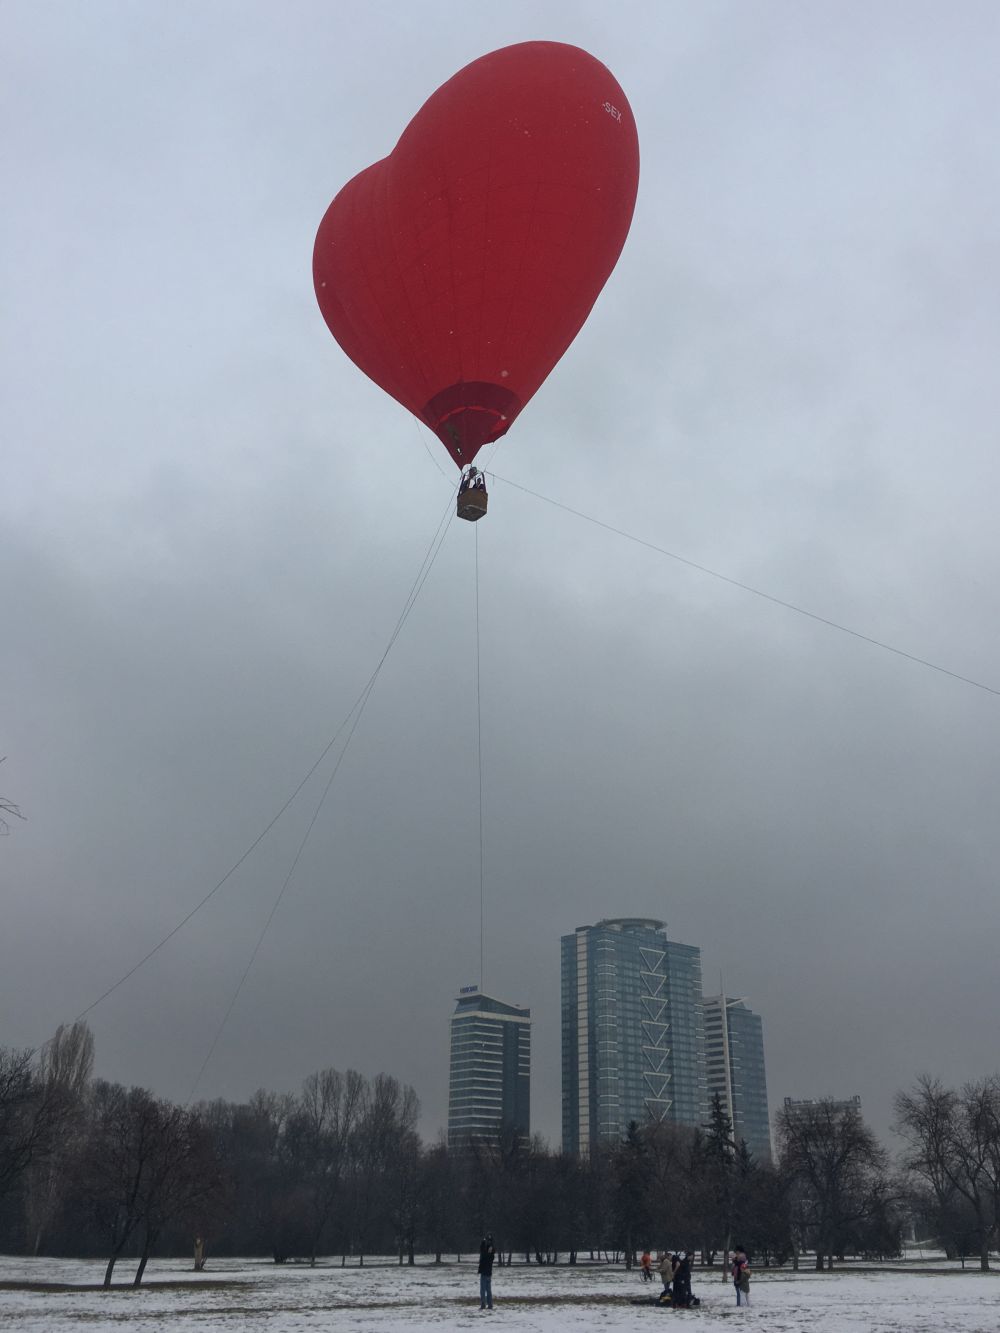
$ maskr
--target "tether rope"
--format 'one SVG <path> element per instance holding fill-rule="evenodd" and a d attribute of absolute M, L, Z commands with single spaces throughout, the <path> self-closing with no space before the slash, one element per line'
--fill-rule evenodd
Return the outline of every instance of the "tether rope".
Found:
<path fill-rule="evenodd" d="M 482 739 L 480 619 L 479 536 L 479 525 L 475 523 L 475 605 L 477 737 L 479 840 L 480 916 L 480 990 L 486 993 L 486 905 L 485 882 Z"/>
<path fill-rule="evenodd" d="M 512 488 L 676 562 L 816 622 L 923 667 L 995 696 L 1000 696 L 1000 689 L 952 670 L 930 660 L 911 653 L 769 593 L 752 585 L 722 573 L 561 502 L 492 472 L 493 479 Z"/>
<path fill-rule="evenodd" d="M 220 1023 L 188 1096 L 188 1103 L 192 1100 L 203 1075 L 209 1064 L 280 905 L 290 884 L 297 866 L 342 764 L 393 641 L 413 606 L 442 546 L 448 527 L 447 522 L 442 529 L 441 524 L 436 535 L 437 544 L 429 561 L 425 560 L 422 573 L 383 657 L 370 678 L 356 711 L 344 744 L 302 837 L 291 864 Z"/>
<path fill-rule="evenodd" d="M 79 1013 L 76 1021 L 80 1021 L 132 977 L 180 932 L 210 901 L 246 861 L 288 810 L 334 746 L 355 715 L 364 705 L 407 619 L 440 548 L 444 534 L 453 512 L 454 498 L 450 497 L 422 561 L 398 619 L 379 661 L 346 715 L 311 767 L 276 813 L 225 874 L 193 908 L 150 950 L 134 965 Z"/>

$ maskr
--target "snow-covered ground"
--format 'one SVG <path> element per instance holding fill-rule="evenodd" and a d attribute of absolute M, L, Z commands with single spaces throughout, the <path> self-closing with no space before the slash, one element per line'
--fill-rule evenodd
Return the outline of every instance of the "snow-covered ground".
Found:
<path fill-rule="evenodd" d="M 360 1268 L 285 1266 L 250 1260 L 212 1260 L 203 1275 L 193 1274 L 189 1261 L 152 1261 L 141 1289 L 98 1290 L 12 1289 L 11 1283 L 101 1284 L 104 1265 L 94 1262 L 0 1258 L 0 1327 L 21 1333 L 124 1333 L 125 1329 L 201 1333 L 207 1330 L 266 1330 L 270 1333 L 317 1333 L 321 1330 L 421 1333 L 498 1322 L 511 1333 L 564 1333 L 569 1329 L 621 1330 L 683 1319 L 705 1333 L 734 1333 L 741 1324 L 768 1333 L 992 1333 L 1000 1331 L 1000 1274 L 967 1271 L 915 1272 L 754 1272 L 751 1308 L 737 1310 L 731 1286 L 695 1273 L 694 1289 L 704 1302 L 698 1310 L 674 1312 L 630 1304 L 659 1286 L 641 1284 L 636 1275 L 608 1267 L 513 1268 L 496 1271 L 493 1284 L 496 1309 L 492 1316 L 479 1313 L 475 1261 L 437 1267 L 425 1261 L 412 1268 L 385 1264 Z M 115 1271 L 120 1282 L 130 1282 L 132 1269 L 127 1263 Z"/>

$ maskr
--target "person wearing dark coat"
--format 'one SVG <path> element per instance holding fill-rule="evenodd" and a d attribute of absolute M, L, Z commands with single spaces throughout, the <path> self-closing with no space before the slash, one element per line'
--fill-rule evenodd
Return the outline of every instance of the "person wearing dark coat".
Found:
<path fill-rule="evenodd" d="M 678 1263 L 674 1273 L 673 1286 L 673 1298 L 675 1306 L 689 1307 L 691 1303 L 691 1275 L 690 1256 L 688 1252 L 680 1252 L 678 1256 Z"/>
<path fill-rule="evenodd" d="M 492 1311 L 493 1306 L 491 1282 L 493 1265 L 495 1258 L 495 1247 L 492 1234 L 489 1234 L 482 1239 L 481 1245 L 478 1272 L 480 1279 L 480 1309 Z"/>

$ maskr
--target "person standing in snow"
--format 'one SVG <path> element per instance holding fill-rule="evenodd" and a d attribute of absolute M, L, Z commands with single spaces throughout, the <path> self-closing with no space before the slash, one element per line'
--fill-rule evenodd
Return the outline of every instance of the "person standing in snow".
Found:
<path fill-rule="evenodd" d="M 482 1240 L 481 1245 L 478 1272 L 480 1279 L 480 1309 L 492 1311 L 493 1305 L 491 1283 L 493 1264 L 495 1259 L 495 1247 L 492 1234 L 487 1234 Z"/>
<path fill-rule="evenodd" d="M 660 1299 L 661 1303 L 665 1303 L 670 1293 L 673 1279 L 672 1259 L 669 1251 L 660 1252 L 658 1270 L 660 1274 L 663 1287 Z"/>
<path fill-rule="evenodd" d="M 673 1305 L 685 1308 L 691 1306 L 691 1280 L 690 1257 L 688 1251 L 679 1251 L 678 1256 L 678 1263 L 674 1273 L 673 1288 Z"/>
<path fill-rule="evenodd" d="M 736 1293 L 736 1306 L 745 1305 L 749 1307 L 750 1273 L 748 1258 L 746 1253 L 742 1246 L 737 1246 L 734 1252 L 732 1267 L 733 1280 Z"/>

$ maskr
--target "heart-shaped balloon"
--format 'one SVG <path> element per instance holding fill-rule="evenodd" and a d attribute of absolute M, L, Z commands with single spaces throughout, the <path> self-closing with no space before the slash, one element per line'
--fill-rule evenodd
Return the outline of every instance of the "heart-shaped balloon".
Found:
<path fill-rule="evenodd" d="M 482 445 L 503 435 L 576 336 L 616 262 L 629 230 L 636 197 L 639 164 L 637 136 L 627 100 L 610 71 L 583 50 L 559 43 L 531 42 L 500 49 L 469 64 L 434 93 L 406 128 L 392 153 L 354 177 L 334 199 L 320 225 L 314 252 L 314 280 L 322 315 L 344 351 L 365 373 L 433 430 L 461 468 Z"/>

